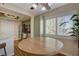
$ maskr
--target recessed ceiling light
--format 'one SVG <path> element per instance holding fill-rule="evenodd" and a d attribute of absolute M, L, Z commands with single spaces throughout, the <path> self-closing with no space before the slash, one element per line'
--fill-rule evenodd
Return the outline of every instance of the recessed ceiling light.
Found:
<path fill-rule="evenodd" d="M 32 10 L 34 10 L 34 7 L 29 8 Z"/>
<path fill-rule="evenodd" d="M 46 10 L 46 8 L 44 7 L 42 7 L 42 10 Z"/>

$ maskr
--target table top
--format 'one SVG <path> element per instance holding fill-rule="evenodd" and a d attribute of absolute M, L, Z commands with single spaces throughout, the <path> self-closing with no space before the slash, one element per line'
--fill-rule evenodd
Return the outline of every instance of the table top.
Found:
<path fill-rule="evenodd" d="M 60 41 L 56 39 L 47 37 L 37 37 L 35 38 L 31 38 L 25 39 L 20 42 L 18 46 L 22 51 L 33 54 L 38 55 L 54 55 L 58 53 L 58 51 L 62 49 L 63 45 L 64 44 Z"/>

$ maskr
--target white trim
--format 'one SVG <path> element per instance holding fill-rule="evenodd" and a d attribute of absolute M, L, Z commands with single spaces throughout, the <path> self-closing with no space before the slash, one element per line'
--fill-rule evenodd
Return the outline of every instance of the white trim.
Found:
<path fill-rule="evenodd" d="M 34 36 L 34 16 L 31 16 L 31 38 L 35 37 Z"/>

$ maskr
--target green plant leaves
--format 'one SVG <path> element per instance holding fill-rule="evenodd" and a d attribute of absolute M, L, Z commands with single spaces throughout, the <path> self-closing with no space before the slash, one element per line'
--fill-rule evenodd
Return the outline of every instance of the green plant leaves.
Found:
<path fill-rule="evenodd" d="M 64 22 L 59 25 L 61 26 L 65 24 L 69 22 Z"/>
<path fill-rule="evenodd" d="M 74 18 L 79 16 L 79 14 L 74 14 L 71 18 L 72 21 L 73 19 Z"/>
<path fill-rule="evenodd" d="M 67 33 L 73 33 L 69 36 L 74 36 L 79 37 L 79 14 L 73 14 L 75 15 L 71 15 L 73 16 L 69 19 L 73 21 L 73 28 L 69 28 L 73 30 Z M 69 22 L 64 22 L 59 25 L 61 26 L 65 24 Z"/>

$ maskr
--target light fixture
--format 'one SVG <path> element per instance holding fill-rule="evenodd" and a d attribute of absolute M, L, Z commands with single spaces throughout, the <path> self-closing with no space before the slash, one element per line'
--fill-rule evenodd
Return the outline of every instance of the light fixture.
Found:
<path fill-rule="evenodd" d="M 46 8 L 44 7 L 42 7 L 42 10 L 46 10 Z"/>
<path fill-rule="evenodd" d="M 37 4 L 33 4 L 32 7 L 37 8 Z"/>
<path fill-rule="evenodd" d="M 32 4 L 32 5 L 30 9 L 32 10 L 37 9 L 37 7 L 41 8 L 41 10 L 49 10 L 50 9 L 50 5 L 49 7 L 48 3 L 36 3 Z"/>

